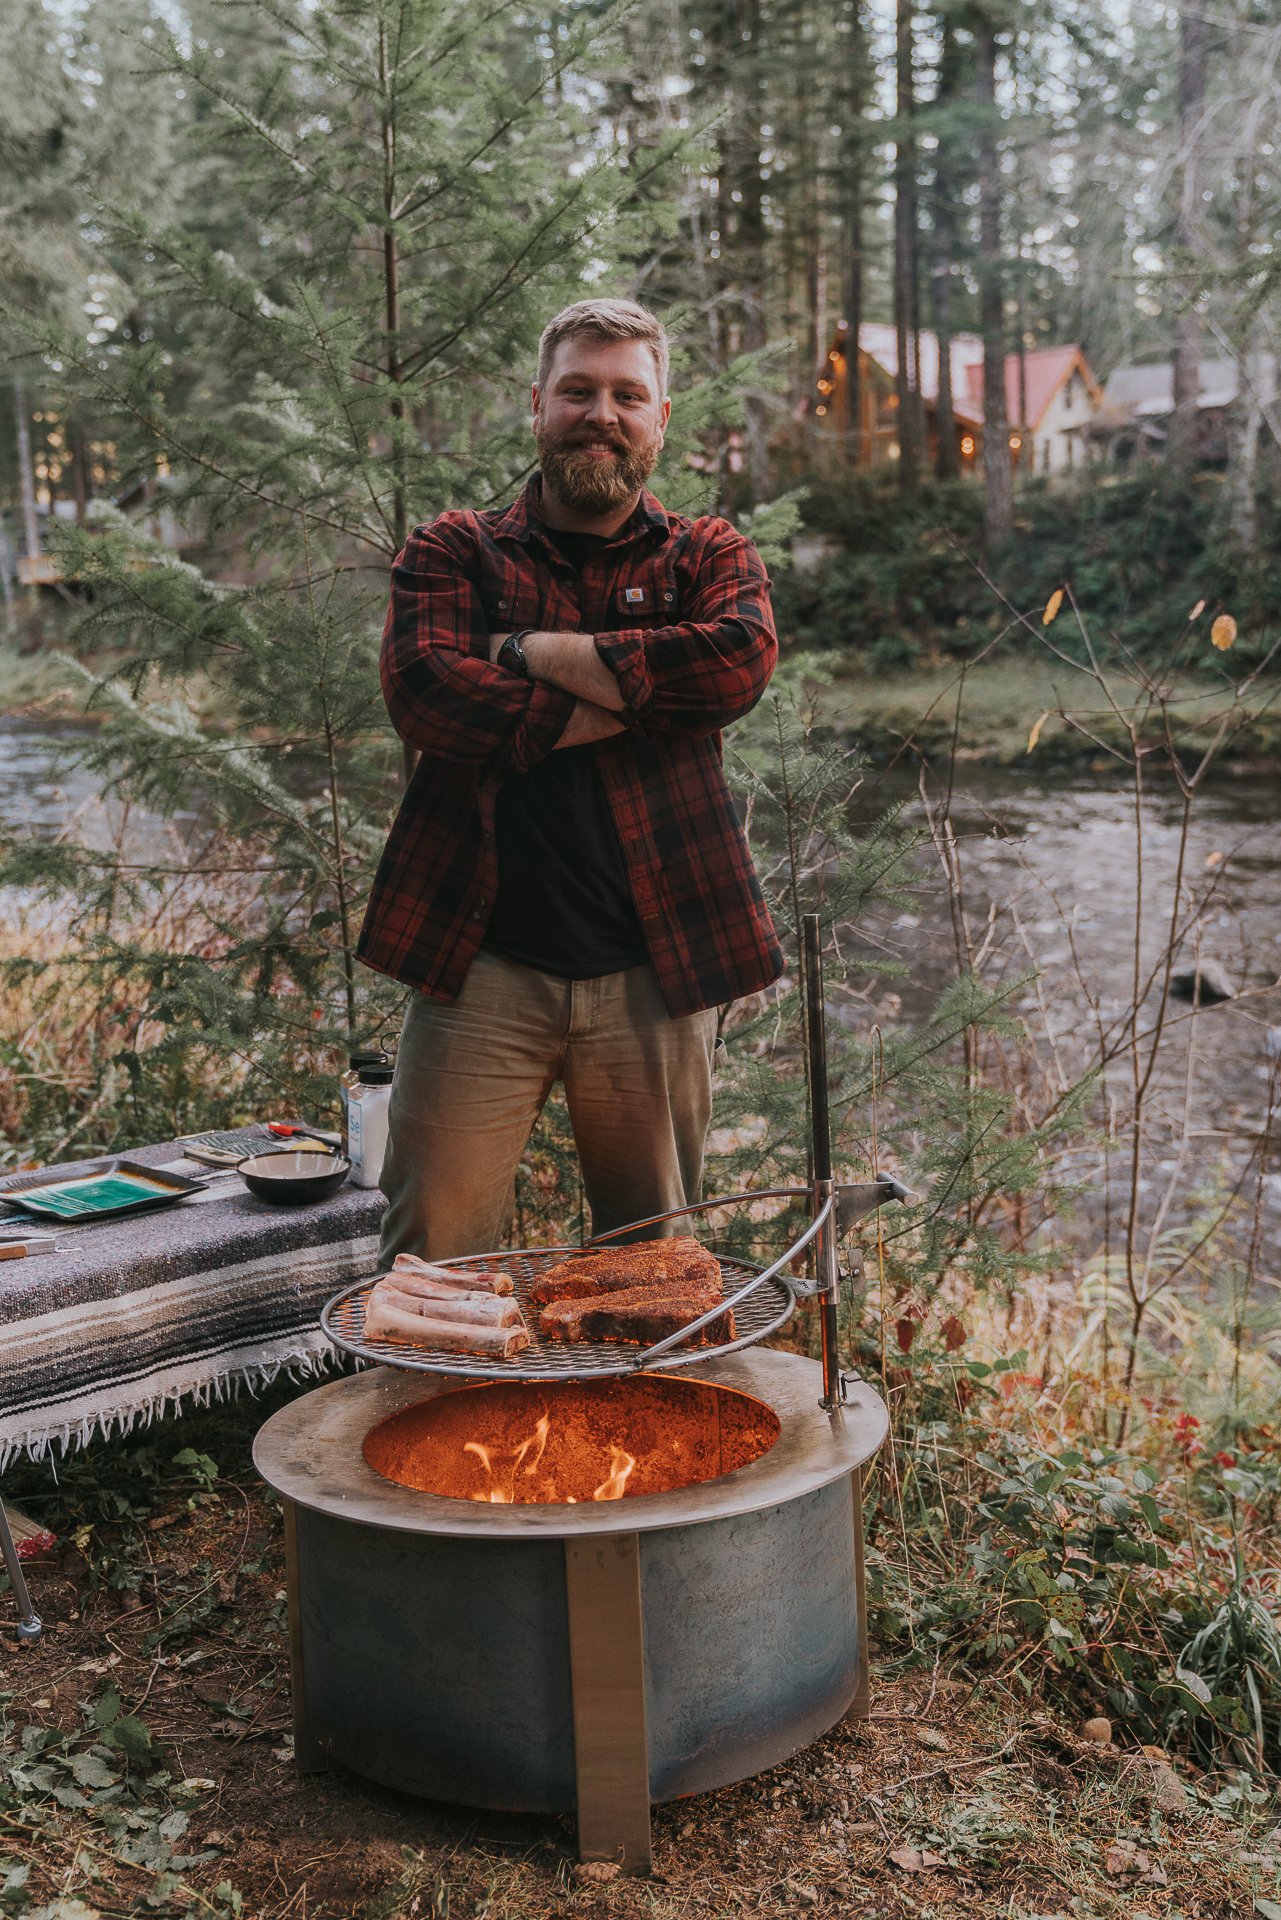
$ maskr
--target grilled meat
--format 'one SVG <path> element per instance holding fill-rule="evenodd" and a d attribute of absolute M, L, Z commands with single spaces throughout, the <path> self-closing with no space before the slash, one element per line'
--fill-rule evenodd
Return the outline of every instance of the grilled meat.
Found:
<path fill-rule="evenodd" d="M 714 1257 L 691 1235 L 649 1240 L 576 1256 L 544 1271 L 530 1289 L 530 1304 L 542 1307 L 555 1300 L 584 1299 L 627 1290 L 660 1287 L 681 1292 L 712 1290 L 712 1299 L 720 1293 L 720 1267 Z"/>
<path fill-rule="evenodd" d="M 493 1272 L 486 1270 L 473 1271 L 426 1262 L 410 1254 L 402 1253 L 396 1256 L 392 1270 L 398 1285 L 410 1280 L 420 1280 L 456 1290 L 487 1292 L 502 1296 L 511 1296 L 514 1289 L 511 1275 L 503 1271 Z"/>
<path fill-rule="evenodd" d="M 648 1345 L 676 1332 L 723 1299 L 719 1279 L 714 1287 L 646 1286 L 622 1289 L 585 1298 L 559 1299 L 544 1307 L 539 1317 L 539 1331 L 548 1340 L 626 1342 Z M 717 1345 L 734 1338 L 733 1314 L 727 1311 L 694 1336 L 694 1344 Z"/>
<path fill-rule="evenodd" d="M 524 1325 L 495 1326 L 472 1321 L 431 1319 L 415 1312 L 407 1312 L 390 1300 L 371 1295 L 364 1322 L 365 1337 L 370 1340 L 412 1345 L 494 1359 L 507 1359 L 530 1345 L 530 1337 Z"/>
<path fill-rule="evenodd" d="M 366 1307 L 366 1320 L 372 1304 L 384 1303 L 403 1313 L 417 1314 L 427 1319 L 462 1322 L 491 1326 L 511 1326 L 524 1324 L 515 1298 L 506 1298 L 487 1293 L 454 1291 L 435 1294 L 417 1287 L 401 1285 L 404 1275 L 394 1272 L 377 1282 L 370 1292 Z"/>

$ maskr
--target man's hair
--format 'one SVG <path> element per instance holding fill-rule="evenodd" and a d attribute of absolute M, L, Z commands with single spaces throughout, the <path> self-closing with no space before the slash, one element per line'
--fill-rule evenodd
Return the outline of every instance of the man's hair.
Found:
<path fill-rule="evenodd" d="M 562 310 L 546 326 L 540 338 L 537 379 L 540 390 L 545 387 L 557 349 L 562 342 L 582 336 L 592 336 L 604 340 L 638 340 L 649 346 L 657 369 L 660 400 L 666 397 L 669 369 L 669 347 L 666 333 L 660 321 L 646 308 L 630 300 L 600 298 L 577 302 Z"/>

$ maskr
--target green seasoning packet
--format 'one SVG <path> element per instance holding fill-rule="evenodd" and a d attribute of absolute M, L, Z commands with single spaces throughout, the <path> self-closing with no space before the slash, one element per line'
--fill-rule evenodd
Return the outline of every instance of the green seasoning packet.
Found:
<path fill-rule="evenodd" d="M 61 1187 L 30 1193 L 30 1202 L 63 1218 L 75 1218 L 100 1213 L 168 1191 L 161 1183 L 152 1184 L 132 1175 L 113 1172 L 76 1181 Z"/>

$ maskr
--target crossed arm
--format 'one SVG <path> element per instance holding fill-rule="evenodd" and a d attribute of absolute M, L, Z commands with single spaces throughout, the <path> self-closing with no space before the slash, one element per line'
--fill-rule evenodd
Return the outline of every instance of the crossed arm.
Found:
<path fill-rule="evenodd" d="M 751 708 L 769 680 L 777 650 L 764 570 L 752 547 L 723 522 L 698 523 L 701 540 L 682 620 L 671 625 L 589 633 L 538 631 L 524 640 L 532 677 L 526 681 L 493 664 L 504 634 L 490 634 L 478 586 L 476 540 L 466 515 L 449 513 L 414 533 L 392 570 L 392 594 L 381 654 L 382 683 L 391 719 L 407 743 L 441 762 L 499 767 L 520 774 L 556 748 L 583 745 L 632 729 L 642 737 L 715 734 Z"/>
<path fill-rule="evenodd" d="M 626 704 L 614 673 L 601 660 L 592 635 L 563 631 L 526 632 L 521 643 L 532 678 L 575 696 L 575 706 L 556 745 L 557 749 L 593 743 L 626 730 L 619 716 Z M 507 633 L 502 631 L 489 637 L 489 658 L 495 663 Z"/>

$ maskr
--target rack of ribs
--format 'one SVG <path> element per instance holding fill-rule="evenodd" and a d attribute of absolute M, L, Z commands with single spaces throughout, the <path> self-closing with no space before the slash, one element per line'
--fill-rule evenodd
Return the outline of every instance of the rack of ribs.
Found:
<path fill-rule="evenodd" d="M 531 1304 L 540 1308 L 539 1330 L 545 1339 L 560 1341 L 621 1341 L 649 1345 L 676 1332 L 724 1299 L 719 1262 L 691 1236 L 641 1242 L 576 1257 L 545 1271 L 530 1290 Z M 697 1345 L 718 1345 L 735 1337 L 732 1313 L 727 1311 L 693 1337 Z"/>

